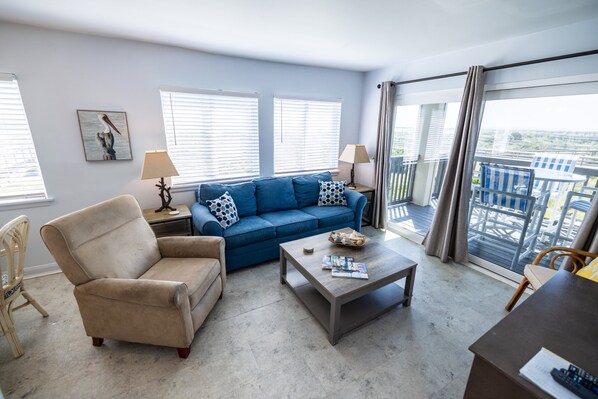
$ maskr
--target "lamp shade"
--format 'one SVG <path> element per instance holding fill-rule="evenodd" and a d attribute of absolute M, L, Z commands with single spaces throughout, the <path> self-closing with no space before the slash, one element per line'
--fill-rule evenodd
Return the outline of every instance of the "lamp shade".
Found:
<path fill-rule="evenodd" d="M 357 144 L 347 144 L 339 159 L 341 161 L 349 163 L 370 163 L 369 157 L 366 150 L 365 145 Z"/>
<path fill-rule="evenodd" d="M 147 179 L 175 176 L 179 175 L 176 169 L 166 151 L 167 150 L 153 150 L 151 151 L 146 151 L 143 165 L 141 178 L 142 180 Z"/>

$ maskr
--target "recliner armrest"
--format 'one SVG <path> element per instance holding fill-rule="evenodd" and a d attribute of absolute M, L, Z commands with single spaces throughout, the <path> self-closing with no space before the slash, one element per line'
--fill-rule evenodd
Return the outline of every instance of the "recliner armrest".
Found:
<path fill-rule="evenodd" d="M 97 296 L 118 301 L 160 307 L 167 307 L 180 308 L 184 300 L 188 300 L 188 290 L 187 285 L 181 282 L 171 281 L 140 279 L 102 278 L 98 279 L 76 286 L 76 290 L 84 294 Z"/>
<path fill-rule="evenodd" d="M 162 257 L 175 258 L 213 258 L 219 260 L 221 268 L 221 277 L 223 290 L 226 282 L 225 246 L 225 241 L 223 237 L 209 236 L 194 236 L 190 237 L 180 236 L 162 237 L 157 239 L 159 249 Z"/>
<path fill-rule="evenodd" d="M 214 258 L 219 259 L 224 258 L 224 251 L 225 243 L 224 238 L 213 236 L 173 236 L 171 237 L 162 237 L 157 239 L 160 252 L 162 257 L 177 258 Z"/>

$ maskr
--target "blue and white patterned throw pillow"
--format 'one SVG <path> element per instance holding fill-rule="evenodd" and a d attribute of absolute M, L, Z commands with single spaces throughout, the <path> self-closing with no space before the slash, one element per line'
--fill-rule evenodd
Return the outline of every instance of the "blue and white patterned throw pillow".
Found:
<path fill-rule="evenodd" d="M 215 216 L 221 226 L 223 230 L 231 226 L 235 223 L 239 221 L 237 209 L 234 202 L 232 198 L 227 191 L 221 196 L 213 200 L 206 200 L 206 204 L 211 214 Z"/>
<path fill-rule="evenodd" d="M 344 193 L 345 189 L 346 181 L 319 181 L 320 189 L 318 201 L 318 206 L 335 206 L 340 205 L 347 206 L 347 202 Z"/>

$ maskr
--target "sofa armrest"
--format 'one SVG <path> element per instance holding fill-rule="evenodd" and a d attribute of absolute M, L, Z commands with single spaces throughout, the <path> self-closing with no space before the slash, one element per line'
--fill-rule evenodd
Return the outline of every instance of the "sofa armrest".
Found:
<path fill-rule="evenodd" d="M 157 280 L 138 279 L 104 278 L 94 280 L 77 286 L 75 289 L 84 294 L 91 295 L 123 302 L 159 307 L 180 308 L 184 301 L 188 299 L 188 290 L 187 285 L 181 282 Z"/>
<path fill-rule="evenodd" d="M 223 230 L 215 216 L 210 213 L 209 209 L 205 206 L 195 202 L 191 209 L 193 223 L 198 232 L 202 235 L 209 236 L 214 236 L 223 237 Z"/>
<path fill-rule="evenodd" d="M 363 214 L 363 211 L 367 202 L 366 196 L 356 191 L 345 189 L 345 196 L 347 200 L 347 206 L 353 210 L 355 214 L 355 225 L 354 230 L 361 232 L 361 226 Z"/>

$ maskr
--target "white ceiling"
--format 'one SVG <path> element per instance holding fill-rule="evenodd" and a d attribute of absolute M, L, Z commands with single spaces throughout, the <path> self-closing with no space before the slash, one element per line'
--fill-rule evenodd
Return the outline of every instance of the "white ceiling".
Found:
<path fill-rule="evenodd" d="M 0 20 L 16 22 L 68 31 L 131 39 L 177 46 L 221 54 L 275 61 L 366 71 L 507 38 L 524 35 L 598 17 L 598 0 L 253 0 L 0 0 Z"/>

